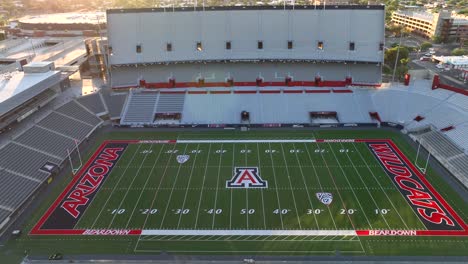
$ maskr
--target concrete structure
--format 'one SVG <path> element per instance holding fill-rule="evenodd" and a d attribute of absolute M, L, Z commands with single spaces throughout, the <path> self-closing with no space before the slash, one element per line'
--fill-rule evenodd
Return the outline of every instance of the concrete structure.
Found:
<path fill-rule="evenodd" d="M 82 13 L 64 13 L 50 14 L 26 16 L 19 19 L 16 28 L 10 30 L 10 32 L 17 35 L 26 36 L 42 37 L 47 36 L 60 37 L 83 36 L 98 36 L 100 31 L 105 34 L 106 25 L 105 22 L 106 20 L 105 13 L 101 12 L 86 12 Z"/>
<path fill-rule="evenodd" d="M 173 77 L 179 83 L 195 82 L 201 79 L 205 82 L 224 82 L 231 77 L 237 82 L 255 81 L 258 77 L 268 82 L 291 77 L 298 81 L 312 81 L 316 75 L 328 80 L 343 80 L 348 76 L 359 82 L 377 84 L 381 82 L 381 64 L 383 60 L 384 25 L 384 6 L 334 5 L 332 6 L 288 6 L 212 7 L 204 9 L 183 8 L 167 9 L 128 9 L 107 11 L 109 60 L 113 87 L 138 85 L 140 80 L 150 83 L 166 82 Z"/>
<path fill-rule="evenodd" d="M 460 16 L 452 16 L 450 12 L 446 11 L 442 11 L 434 14 L 433 13 L 414 11 L 397 11 L 392 14 L 392 22 L 404 26 L 412 31 L 428 38 L 431 38 L 437 36 L 441 37 L 441 40 L 445 42 L 450 41 L 458 41 L 468 38 L 468 19 Z"/>

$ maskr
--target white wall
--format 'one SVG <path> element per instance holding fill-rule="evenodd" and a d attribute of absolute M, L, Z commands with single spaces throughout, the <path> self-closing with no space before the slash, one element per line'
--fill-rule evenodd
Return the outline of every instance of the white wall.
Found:
<path fill-rule="evenodd" d="M 235 59 L 302 59 L 325 60 L 349 60 L 375 62 L 381 62 L 383 57 L 378 45 L 384 41 L 384 9 L 355 9 L 300 10 L 233 10 L 164 12 L 147 10 L 131 11 L 125 9 L 122 13 L 112 12 L 107 14 L 109 45 L 113 48 L 110 64 L 125 64 L 170 61 Z M 203 51 L 196 51 L 196 44 L 199 40 L 203 43 Z M 225 50 L 225 41 L 232 41 L 232 50 Z M 324 41 L 324 50 L 317 50 L 317 41 Z M 292 40 L 294 47 L 291 51 L 287 49 L 287 40 Z M 349 51 L 349 45 L 351 41 L 355 42 L 356 51 Z M 258 40 L 263 40 L 263 50 L 256 49 Z M 172 43 L 173 52 L 166 52 L 167 42 Z M 142 53 L 136 54 L 136 44 L 142 44 Z"/>

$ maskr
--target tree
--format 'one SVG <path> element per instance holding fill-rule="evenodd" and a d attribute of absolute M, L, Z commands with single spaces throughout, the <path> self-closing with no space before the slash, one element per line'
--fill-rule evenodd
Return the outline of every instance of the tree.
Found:
<path fill-rule="evenodd" d="M 420 45 L 421 51 L 425 51 L 432 47 L 432 44 L 429 42 L 424 42 Z"/>
<path fill-rule="evenodd" d="M 393 48 L 387 49 L 385 52 L 384 58 L 385 64 L 392 68 L 392 70 L 395 65 L 396 58 L 398 51 L 399 48 L 400 50 L 398 56 L 398 66 L 407 64 L 409 62 L 408 58 L 409 56 L 409 52 L 407 48 L 405 47 L 395 47 Z"/>
<path fill-rule="evenodd" d="M 438 44 L 442 42 L 442 37 L 438 36 L 433 36 L 432 39 L 434 43 Z"/>
<path fill-rule="evenodd" d="M 452 50 L 451 54 L 454 56 L 459 56 L 466 55 L 468 54 L 468 50 L 466 49 L 460 48 L 456 48 Z"/>

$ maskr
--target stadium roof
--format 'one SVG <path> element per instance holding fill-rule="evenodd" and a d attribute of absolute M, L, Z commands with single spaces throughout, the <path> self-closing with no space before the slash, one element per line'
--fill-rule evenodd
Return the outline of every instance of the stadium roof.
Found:
<path fill-rule="evenodd" d="M 94 24 L 105 23 L 106 19 L 106 14 L 103 12 L 85 12 L 81 13 L 60 13 L 52 14 L 36 15 L 26 16 L 19 19 L 19 22 L 23 23 L 34 24 Z"/>
<path fill-rule="evenodd" d="M 60 79 L 60 71 L 51 71 L 44 73 L 29 73 L 25 74 L 24 72 L 17 71 L 15 72 L 6 73 L 0 75 L 0 116 L 10 111 L 45 90 L 51 87 L 54 83 L 48 83 L 40 84 L 43 82 L 50 79 L 58 82 Z"/>

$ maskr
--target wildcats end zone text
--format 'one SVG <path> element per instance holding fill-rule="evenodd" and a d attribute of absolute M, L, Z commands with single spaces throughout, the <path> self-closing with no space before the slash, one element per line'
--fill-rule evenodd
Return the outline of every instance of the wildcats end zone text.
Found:
<path fill-rule="evenodd" d="M 114 236 L 137 235 L 193 235 L 234 236 L 238 235 L 279 236 L 301 235 L 328 236 L 347 236 L 351 235 L 360 236 L 468 236 L 468 226 L 463 220 L 431 185 L 422 174 L 408 159 L 390 139 L 319 139 L 317 140 L 141 140 L 107 140 L 103 142 L 92 156 L 40 219 L 30 232 L 29 235 L 91 235 Z M 78 221 L 110 175 L 113 168 L 124 153 L 129 144 L 157 144 L 194 143 L 198 144 L 207 143 L 257 143 L 267 142 L 282 143 L 294 142 L 315 143 L 335 143 L 339 142 L 358 143 L 366 143 L 369 149 L 405 199 L 428 230 L 211 230 L 125 229 L 74 229 Z"/>

